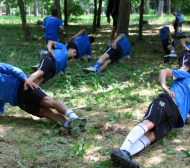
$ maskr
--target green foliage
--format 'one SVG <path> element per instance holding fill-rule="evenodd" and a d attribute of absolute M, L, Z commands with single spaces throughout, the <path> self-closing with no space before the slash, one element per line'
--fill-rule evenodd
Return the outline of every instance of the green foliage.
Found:
<path fill-rule="evenodd" d="M 92 165 L 93 167 L 98 168 L 108 168 L 114 163 L 111 161 L 104 161 L 99 164 L 96 164 Z"/>
<path fill-rule="evenodd" d="M 188 15 L 190 14 L 189 12 L 190 6 L 189 0 L 172 0 L 172 7 L 175 8 L 176 12 L 178 12 Z"/>
<path fill-rule="evenodd" d="M 188 150 L 187 150 L 183 151 L 183 152 L 179 157 L 181 158 L 190 157 L 190 151 Z"/>

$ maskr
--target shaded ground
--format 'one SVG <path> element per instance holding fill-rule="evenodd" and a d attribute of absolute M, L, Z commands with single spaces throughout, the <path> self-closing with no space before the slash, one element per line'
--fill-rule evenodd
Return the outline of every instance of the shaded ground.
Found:
<path fill-rule="evenodd" d="M 177 62 L 163 65 L 162 61 L 164 54 L 158 34 L 159 25 L 147 25 L 143 27 L 144 33 L 143 41 L 137 41 L 138 29 L 137 25 L 130 26 L 129 41 L 136 44 L 132 46 L 131 59 L 131 65 L 115 64 L 109 66 L 105 71 L 100 74 L 84 74 L 81 68 L 93 65 L 106 48 L 111 27 L 104 26 L 97 30 L 95 35 L 96 40 L 92 47 L 93 59 L 92 63 L 82 62 L 78 60 L 71 60 L 66 70 L 66 74 L 70 75 L 79 73 L 81 77 L 73 79 L 69 77 L 65 78 L 61 78 L 57 76 L 42 86 L 42 89 L 49 94 L 50 97 L 64 102 L 76 112 L 79 116 L 89 118 L 88 123 L 86 127 L 86 131 L 81 133 L 78 138 L 79 142 L 74 138 L 69 135 L 66 129 L 56 126 L 45 119 L 41 119 L 30 115 L 24 112 L 17 107 L 14 108 L 7 104 L 4 113 L 0 115 L 0 167 L 8 168 L 17 167 L 28 167 L 32 168 L 39 167 L 49 168 L 54 167 L 71 168 L 78 167 L 88 168 L 95 164 L 99 164 L 103 161 L 110 159 L 108 152 L 114 149 L 120 147 L 130 129 L 138 123 L 142 118 L 149 104 L 158 94 L 162 92 L 158 79 L 158 71 L 163 68 L 177 68 Z M 31 73 L 30 66 L 39 62 L 38 53 L 39 48 L 46 49 L 46 43 L 41 37 L 43 33 L 37 25 L 30 25 L 31 33 L 36 35 L 37 41 L 33 41 L 25 42 L 21 33 L 18 25 L 3 25 L 0 31 L 1 35 L 0 44 L 0 58 L 1 62 L 9 63 L 19 67 L 28 75 Z M 169 136 L 158 142 L 153 145 L 148 146 L 145 150 L 133 157 L 133 160 L 143 167 L 171 167 L 175 168 L 182 167 L 190 167 L 189 158 L 179 158 L 184 150 L 190 150 L 188 141 L 190 130 L 190 126 L 185 127 L 171 132 Z M 67 40 L 81 29 L 84 28 L 89 32 L 93 32 L 91 28 L 87 26 L 76 26 L 72 25 L 65 29 L 68 35 Z M 178 39 L 175 39 L 175 45 L 177 56 L 183 51 Z M 85 150 L 84 156 L 76 144 L 86 146 L 90 145 L 90 148 Z M 156 53 L 152 50 L 157 50 L 162 53 Z M 168 81 L 168 85 L 171 86 L 172 81 Z M 81 141 L 84 136 L 86 141 Z M 110 167 L 120 167 L 117 165 Z"/>

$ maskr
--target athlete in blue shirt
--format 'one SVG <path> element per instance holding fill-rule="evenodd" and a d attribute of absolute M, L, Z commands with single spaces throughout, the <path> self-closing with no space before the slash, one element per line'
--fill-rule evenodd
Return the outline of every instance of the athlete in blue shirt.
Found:
<path fill-rule="evenodd" d="M 174 25 L 175 35 L 179 36 L 185 33 L 186 32 L 182 32 L 182 24 L 185 22 L 184 19 L 183 19 L 181 14 L 176 12 L 173 12 L 173 14 L 176 18 L 175 19 Z"/>
<path fill-rule="evenodd" d="M 68 59 L 70 59 L 76 56 L 77 52 L 77 50 L 73 48 L 69 47 L 67 47 L 61 43 L 53 41 L 48 41 L 48 51 L 50 54 L 45 56 L 41 61 L 40 63 L 37 71 L 30 75 L 29 79 L 39 85 L 43 82 L 43 83 L 52 78 L 57 74 L 60 72 L 61 72 L 61 76 L 65 76 L 65 68 L 66 68 L 68 63 Z M 52 51 L 52 47 L 54 48 Z"/>
<path fill-rule="evenodd" d="M 73 111 L 62 102 L 51 99 L 46 93 L 42 91 L 40 87 L 39 87 L 34 83 L 29 80 L 22 70 L 11 65 L 3 63 L 0 63 L 0 113 L 3 113 L 5 109 L 5 103 L 9 103 L 13 106 L 18 106 L 23 110 L 33 115 L 40 117 L 44 117 L 51 120 L 51 121 L 55 123 L 60 122 L 64 127 L 68 128 L 71 134 L 74 135 L 84 127 L 87 121 L 87 120 L 83 118 L 79 118 Z M 64 115 L 66 115 L 70 119 L 68 122 Z M 55 109 L 58 113 L 53 112 L 51 109 Z"/>
<path fill-rule="evenodd" d="M 92 36 L 88 36 L 85 30 L 86 29 L 83 29 L 81 30 L 75 35 L 71 38 L 70 37 L 70 42 L 69 42 L 65 45 L 72 46 L 77 46 L 75 47 L 77 50 L 77 54 L 75 58 L 76 59 L 81 58 L 79 59 L 83 60 L 85 59 L 80 59 L 85 55 L 87 55 L 88 59 L 88 61 L 91 61 L 91 42 L 92 44 L 95 40 L 96 39 Z"/>
<path fill-rule="evenodd" d="M 141 123 L 137 125 L 130 131 L 121 147 L 111 152 L 111 157 L 113 161 L 117 164 L 120 162 L 124 167 L 136 168 L 140 166 L 131 160 L 131 156 L 132 156 L 144 149 L 147 145 L 152 144 L 156 142 L 168 134 L 173 127 L 177 128 L 184 126 L 187 114 L 190 110 L 190 63 L 186 61 L 186 64 L 178 70 L 164 69 L 160 71 L 160 78 L 162 89 L 166 92 L 161 94 L 155 99 L 153 101 L 150 105 Z M 166 78 L 168 77 L 174 79 L 173 85 L 170 90 L 166 85 Z"/>
<path fill-rule="evenodd" d="M 49 40 L 56 41 L 57 43 L 58 39 L 58 35 L 62 34 L 64 30 L 64 28 L 63 24 L 61 20 L 56 17 L 58 17 L 58 13 L 57 9 L 53 9 L 52 12 L 52 16 L 50 17 L 46 17 L 43 22 L 42 29 L 44 31 L 45 31 L 44 37 L 47 42 Z M 59 30 L 60 28 L 60 32 Z"/>
<path fill-rule="evenodd" d="M 102 56 L 101 56 L 93 67 L 85 68 L 83 68 L 83 71 L 86 72 L 92 72 L 99 73 L 104 70 L 107 66 L 108 65 L 115 62 L 115 61 L 117 62 L 130 64 L 130 57 L 131 47 L 125 34 L 120 34 L 115 40 L 106 50 Z M 124 58 L 122 57 L 126 56 L 126 62 L 122 62 L 121 60 L 118 59 Z"/>

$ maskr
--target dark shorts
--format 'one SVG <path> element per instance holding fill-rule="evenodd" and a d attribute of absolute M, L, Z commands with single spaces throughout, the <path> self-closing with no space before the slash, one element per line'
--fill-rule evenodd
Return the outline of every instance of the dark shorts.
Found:
<path fill-rule="evenodd" d="M 182 24 L 180 21 L 176 20 L 174 23 L 174 25 L 175 35 L 177 32 L 177 28 L 178 26 L 181 32 Z"/>
<path fill-rule="evenodd" d="M 167 47 L 170 45 L 174 47 L 174 42 L 170 42 L 169 37 L 168 37 L 164 40 L 163 45 L 163 49 L 166 55 L 169 55 L 170 53 L 170 51 Z"/>
<path fill-rule="evenodd" d="M 40 103 L 43 98 L 47 96 L 47 94 L 42 91 L 40 87 L 37 87 L 39 88 L 33 90 L 30 88 L 29 88 L 26 90 L 24 90 L 24 82 L 20 82 L 17 93 L 17 103 L 20 108 L 28 113 L 29 113 L 36 116 L 40 117 L 39 113 L 42 106 L 40 106 Z"/>
<path fill-rule="evenodd" d="M 118 16 L 113 14 L 111 14 L 113 19 L 113 26 L 117 26 L 118 18 Z"/>
<path fill-rule="evenodd" d="M 143 119 L 144 120 L 148 120 L 155 124 L 154 128 L 153 128 L 149 131 L 154 132 L 155 136 L 155 141 L 151 143 L 151 144 L 156 142 L 168 134 L 174 126 L 177 121 L 178 117 L 178 113 L 179 111 L 177 106 L 173 100 L 172 99 L 167 93 L 163 93 L 153 100 L 153 101 L 150 105 Z"/>
<path fill-rule="evenodd" d="M 44 73 L 44 77 L 43 75 L 44 79 L 44 83 L 45 82 L 51 78 L 53 78 L 55 74 L 55 61 L 52 55 L 50 54 L 49 54 L 44 57 L 43 58 L 41 61 L 39 66 L 38 69 L 42 70 Z"/>
<path fill-rule="evenodd" d="M 185 66 L 189 66 L 190 68 L 190 51 L 185 50 L 185 51 L 182 52 L 179 57 L 178 60 L 179 67 Z"/>
<path fill-rule="evenodd" d="M 107 48 L 104 53 L 106 53 L 111 57 L 109 58 L 111 61 L 111 63 L 113 63 L 118 60 L 119 60 L 122 54 L 122 49 L 119 44 L 117 44 L 117 48 L 115 49 L 114 50 L 111 46 L 107 47 Z"/>

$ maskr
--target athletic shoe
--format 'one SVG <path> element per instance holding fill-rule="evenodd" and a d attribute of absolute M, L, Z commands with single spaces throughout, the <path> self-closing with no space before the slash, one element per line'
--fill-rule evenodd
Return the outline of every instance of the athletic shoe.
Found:
<path fill-rule="evenodd" d="M 118 163 L 116 164 L 120 163 L 123 167 L 128 168 L 128 167 L 133 168 L 139 168 L 140 166 L 132 161 L 130 157 L 130 153 L 124 150 L 120 150 L 119 148 L 117 149 L 112 151 L 111 153 L 111 157 L 114 163 Z"/>
<path fill-rule="evenodd" d="M 35 71 L 39 70 L 38 69 L 39 64 L 35 65 L 30 68 Z"/>
<path fill-rule="evenodd" d="M 77 136 L 80 134 L 81 128 L 79 127 L 74 127 L 76 128 L 69 129 L 69 134 L 76 137 Z"/>
<path fill-rule="evenodd" d="M 171 51 L 171 53 L 167 56 L 172 57 L 177 57 L 176 53 L 174 52 L 176 51 Z"/>
<path fill-rule="evenodd" d="M 42 57 L 43 55 L 43 51 L 45 50 L 40 49 L 39 52 L 39 57 Z"/>
<path fill-rule="evenodd" d="M 83 68 L 83 72 L 92 72 L 96 73 L 96 69 L 92 67 L 88 67 L 90 68 Z"/>
<path fill-rule="evenodd" d="M 68 124 L 70 129 L 72 129 L 76 127 L 81 127 L 81 128 L 85 127 L 86 123 L 87 123 L 87 119 L 83 118 L 77 118 L 75 119 L 70 119 Z"/>

